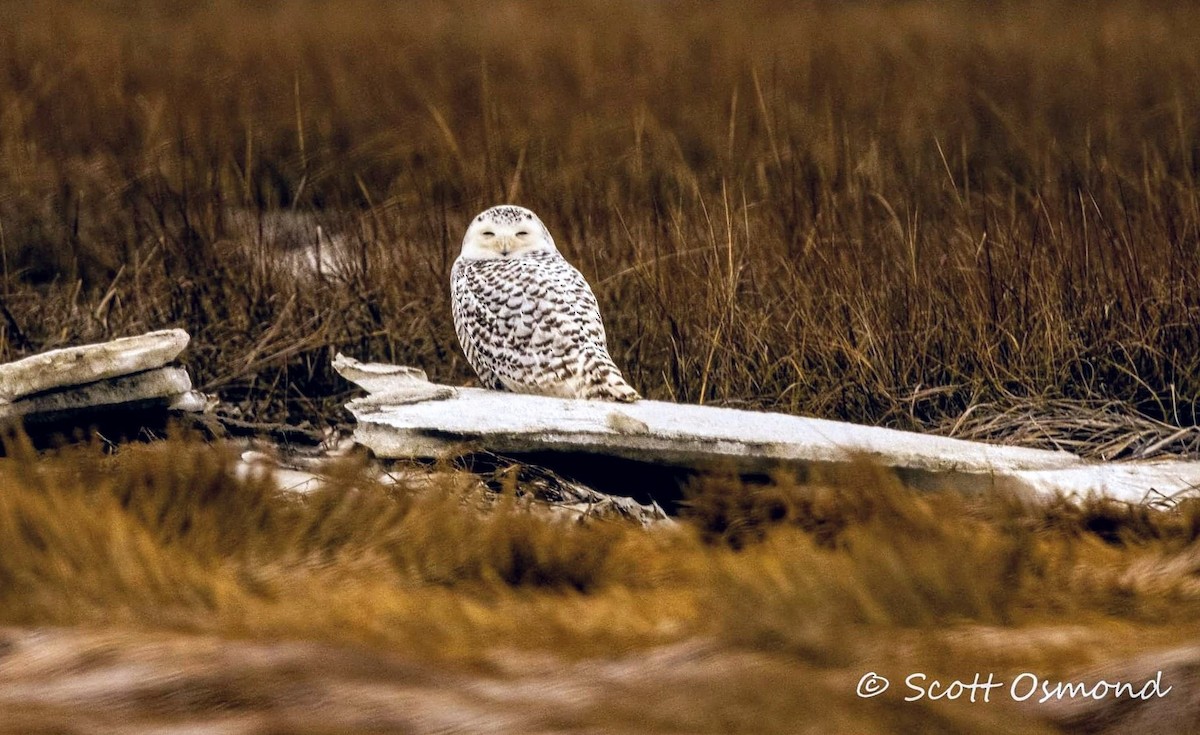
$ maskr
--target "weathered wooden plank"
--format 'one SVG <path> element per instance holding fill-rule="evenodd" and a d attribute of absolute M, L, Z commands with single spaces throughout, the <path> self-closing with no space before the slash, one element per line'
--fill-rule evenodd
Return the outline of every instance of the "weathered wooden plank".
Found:
<path fill-rule="evenodd" d="M 1093 463 L 1079 467 L 1056 470 L 1027 470 L 1013 473 L 1013 478 L 1032 490 L 1044 494 L 1060 493 L 1071 496 L 1102 496 L 1137 503 L 1147 503 L 1169 506 L 1184 498 L 1200 496 L 1200 462 L 1176 459 L 1157 459 L 1144 461 Z"/>
<path fill-rule="evenodd" d="M 189 335 L 181 329 L 170 329 L 119 339 L 104 343 L 77 346 L 50 351 L 0 366 L 0 402 L 11 402 L 23 397 L 71 386 L 78 386 L 124 375 L 143 372 L 164 366 L 176 358 L 188 344 Z"/>
<path fill-rule="evenodd" d="M 125 375 L 59 390 L 32 395 L 7 404 L 0 404 L 0 420 L 23 417 L 30 421 L 56 421 L 69 414 L 87 411 L 101 412 L 109 408 L 160 400 L 164 411 L 172 402 L 188 394 L 191 389 L 191 380 L 186 370 L 179 367 L 164 367 L 129 375 Z"/>
<path fill-rule="evenodd" d="M 518 455 L 550 453 L 598 455 L 650 463 L 700 469 L 730 463 L 744 471 L 758 471 L 782 465 L 803 466 L 869 461 L 900 470 L 929 487 L 953 486 L 971 490 L 995 484 L 1023 487 L 1041 494 L 1101 495 L 1131 502 L 1162 502 L 1200 493 L 1200 462 L 1177 460 L 1131 463 L 1089 463 L 1068 452 L 995 445 L 875 427 L 781 414 L 643 400 L 630 404 L 564 399 L 440 385 L 429 382 L 422 371 L 406 367 L 363 363 L 338 355 L 333 367 L 372 394 L 347 404 L 358 422 L 354 438 L 382 458 L 420 458 L 452 456 L 481 451 Z"/>
<path fill-rule="evenodd" d="M 726 460 L 763 467 L 791 462 L 841 462 L 871 460 L 887 466 L 924 470 L 981 473 L 1060 469 L 1081 465 L 1081 459 L 1069 453 L 993 445 L 798 416 L 645 400 L 627 404 L 524 395 L 473 388 L 455 388 L 429 383 L 420 371 L 392 366 L 366 366 L 339 355 L 335 369 L 374 394 L 347 405 L 358 421 L 356 439 L 385 458 L 430 457 L 478 449 L 496 452 L 572 451 L 603 454 L 637 460 L 687 466 L 706 465 Z M 388 368 L 395 369 L 394 380 L 388 380 Z"/>

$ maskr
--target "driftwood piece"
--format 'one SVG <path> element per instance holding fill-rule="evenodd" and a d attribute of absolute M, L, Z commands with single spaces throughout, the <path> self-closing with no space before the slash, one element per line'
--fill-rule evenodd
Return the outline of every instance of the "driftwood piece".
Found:
<path fill-rule="evenodd" d="M 0 402 L 12 402 L 20 398 L 69 386 L 77 386 L 120 376 L 143 372 L 164 366 L 176 358 L 188 344 L 189 335 L 181 329 L 171 329 L 100 343 L 53 350 L 0 366 Z"/>
<path fill-rule="evenodd" d="M 425 372 L 417 368 L 377 363 L 362 363 L 339 353 L 331 364 L 340 375 L 368 392 L 371 397 L 359 400 L 355 405 L 361 410 L 392 405 L 402 405 L 430 400 L 440 400 L 453 397 L 454 389 L 429 382 Z"/>
<path fill-rule="evenodd" d="M 358 421 L 354 439 L 382 458 L 447 457 L 483 451 L 509 455 L 570 455 L 575 459 L 590 457 L 700 470 L 731 465 L 743 472 L 760 472 L 781 466 L 801 468 L 870 461 L 895 470 L 920 487 L 958 487 L 973 490 L 999 483 L 1026 488 L 1041 494 L 1102 495 L 1132 502 L 1168 501 L 1196 493 L 1200 485 L 1200 462 L 1092 463 L 1066 452 L 997 445 L 791 415 L 643 400 L 632 404 L 574 400 L 432 384 L 420 370 L 382 365 L 366 365 L 340 355 L 333 365 L 343 376 L 373 393 L 346 406 Z"/>
<path fill-rule="evenodd" d="M 171 364 L 189 342 L 189 335 L 175 328 L 106 342 L 44 352 L 0 367 L 0 424 L 21 422 L 35 446 L 53 446 L 66 437 L 83 438 L 94 434 L 118 440 L 124 437 L 157 435 L 166 429 L 171 419 L 183 413 L 205 412 L 211 399 L 192 389 L 190 376 L 184 368 Z"/>
<path fill-rule="evenodd" d="M 1128 501 L 1168 507 L 1187 497 L 1200 496 L 1200 462 L 1183 460 L 1157 459 L 1137 461 L 1088 463 L 1081 467 L 1058 470 L 1027 470 L 1013 473 L 1013 477 L 1027 487 L 1043 494 L 1061 493 L 1074 496 L 1101 495 Z"/>
<path fill-rule="evenodd" d="M 45 422 L 58 421 L 69 415 L 84 411 L 101 410 L 117 406 L 133 407 L 158 405 L 164 410 L 192 390 L 189 374 L 181 367 L 164 367 L 143 372 L 98 381 L 64 390 L 33 395 L 8 404 L 0 404 L 0 419 L 24 417 L 28 421 Z"/>
<path fill-rule="evenodd" d="M 673 523 L 664 510 L 654 502 L 640 503 L 630 497 L 607 494 L 557 475 L 544 468 L 519 465 L 494 457 L 488 468 L 450 468 L 412 462 L 371 460 L 362 470 L 363 475 L 385 485 L 401 485 L 409 489 L 444 488 L 462 484 L 461 477 L 469 477 L 479 490 L 486 491 L 493 500 L 498 499 L 510 475 L 519 481 L 518 496 L 532 500 L 531 507 L 574 520 L 616 519 L 634 522 L 644 526 Z M 346 448 L 337 448 L 312 454 L 298 452 L 262 451 L 254 449 L 243 452 L 233 472 L 240 479 L 267 480 L 282 492 L 305 494 L 343 485 L 345 481 L 344 469 L 339 471 L 335 459 L 345 456 Z"/>
<path fill-rule="evenodd" d="M 451 388 L 430 383 L 407 368 L 393 384 L 378 377 L 384 369 L 359 364 L 340 356 L 333 366 L 345 377 L 374 393 L 370 397 L 351 401 L 348 408 L 358 421 L 355 438 L 385 458 L 434 457 L 469 449 L 501 453 L 551 451 L 590 452 L 643 461 L 689 466 L 731 460 L 765 469 L 780 463 L 874 461 L 887 466 L 926 470 L 984 473 L 1060 469 L 1081 465 L 1082 459 L 1065 452 L 996 446 L 914 433 L 789 415 L 644 400 L 627 404 L 525 395 L 474 388 Z M 354 378 L 368 366 L 376 379 L 360 382 Z"/>

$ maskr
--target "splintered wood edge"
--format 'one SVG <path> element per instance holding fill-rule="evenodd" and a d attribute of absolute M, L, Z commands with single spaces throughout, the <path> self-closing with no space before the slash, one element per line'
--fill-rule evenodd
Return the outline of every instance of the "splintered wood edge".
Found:
<path fill-rule="evenodd" d="M 175 359 L 188 345 L 191 336 L 182 329 L 169 329 L 98 343 L 68 347 L 40 353 L 0 366 L 0 402 L 12 403 L 24 397 L 73 386 L 82 386 L 104 380 L 144 372 L 165 366 Z"/>
<path fill-rule="evenodd" d="M 331 365 L 339 375 L 371 394 L 392 396 L 403 403 L 409 403 L 429 397 L 441 390 L 454 390 L 446 386 L 440 386 L 430 382 L 425 372 L 418 368 L 380 363 L 364 363 L 338 352 Z"/>
<path fill-rule="evenodd" d="M 86 411 L 100 411 L 117 406 L 149 400 L 168 399 L 188 393 L 192 388 L 190 376 L 185 369 L 178 367 L 161 367 L 133 374 L 126 375 L 28 397 L 0 406 L 0 419 Z"/>

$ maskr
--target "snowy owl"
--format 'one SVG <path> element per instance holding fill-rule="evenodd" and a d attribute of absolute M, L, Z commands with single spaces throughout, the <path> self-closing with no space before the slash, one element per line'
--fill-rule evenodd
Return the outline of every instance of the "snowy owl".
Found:
<path fill-rule="evenodd" d="M 450 276 L 455 330 L 467 359 L 486 387 L 530 394 L 630 402 L 641 398 L 626 382 L 610 356 L 596 298 L 582 274 L 562 257 L 543 222 L 529 209 L 504 205 L 490 208 L 476 217 L 468 228 Z"/>

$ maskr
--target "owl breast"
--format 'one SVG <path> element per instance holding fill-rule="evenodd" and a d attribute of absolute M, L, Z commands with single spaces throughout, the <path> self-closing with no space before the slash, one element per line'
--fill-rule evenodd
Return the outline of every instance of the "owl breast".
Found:
<path fill-rule="evenodd" d="M 478 260 L 457 259 L 452 271 L 452 298 L 455 329 L 468 361 L 488 388 L 570 397 L 600 397 L 616 380 L 624 384 L 608 353 L 605 333 L 596 299 L 582 275 L 556 252 L 539 252 L 522 257 Z"/>

